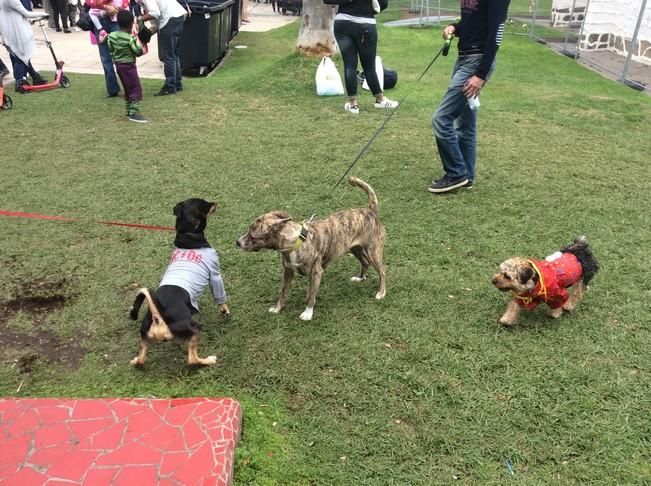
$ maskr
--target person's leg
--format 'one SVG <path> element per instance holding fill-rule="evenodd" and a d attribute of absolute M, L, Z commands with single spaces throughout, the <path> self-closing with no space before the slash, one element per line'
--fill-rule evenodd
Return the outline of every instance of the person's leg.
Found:
<path fill-rule="evenodd" d="M 71 28 L 75 28 L 77 17 L 77 4 L 68 2 L 68 17 L 69 27 Z"/>
<path fill-rule="evenodd" d="M 55 30 L 60 33 L 61 29 L 60 18 L 62 14 L 59 7 L 60 5 L 60 0 L 50 0 L 50 5 L 52 10 L 52 14 L 54 25 Z"/>
<path fill-rule="evenodd" d="M 447 176 L 451 179 L 456 180 L 467 176 L 466 162 L 460 149 L 458 136 L 454 126 L 455 122 L 467 105 L 467 99 L 462 90 L 465 83 L 474 73 L 476 66 L 463 58 L 459 58 L 454 68 L 453 75 L 446 92 L 433 118 L 432 123 L 440 158 Z"/>
<path fill-rule="evenodd" d="M 471 109 L 467 102 L 464 108 L 463 108 L 459 117 L 454 123 L 455 131 L 458 141 L 459 148 L 465 165 L 467 179 L 471 184 L 475 178 L 476 156 L 476 133 L 477 111 Z"/>
<path fill-rule="evenodd" d="M 57 0 L 59 7 L 62 25 L 64 32 L 70 33 L 69 27 L 68 20 L 68 0 Z"/>
<path fill-rule="evenodd" d="M 184 18 L 180 18 L 178 21 L 178 25 L 175 30 L 176 30 L 175 37 L 175 56 L 176 60 L 175 79 L 175 86 L 177 92 L 183 89 L 182 82 L 182 74 L 180 62 L 181 45 L 181 41 L 184 23 Z"/>
<path fill-rule="evenodd" d="M 167 23 L 159 32 L 159 57 L 163 63 L 164 67 L 165 83 L 159 95 L 176 93 L 177 85 L 180 81 L 177 77 L 177 67 L 180 71 L 180 63 L 177 53 L 177 37 L 179 34 L 179 28 L 182 28 L 182 24 L 183 18 L 172 18 Z"/>
<path fill-rule="evenodd" d="M 124 95 L 126 110 L 126 115 L 129 116 L 130 114 L 130 103 L 128 89 L 126 79 L 125 81 L 126 63 L 115 63 L 115 70 L 123 87 Z"/>
<path fill-rule="evenodd" d="M 13 74 L 15 81 L 15 90 L 18 92 L 22 92 L 22 86 L 27 83 L 27 68 L 23 61 L 16 56 L 12 53 L 10 53 L 10 59 L 12 64 L 12 68 Z"/>
<path fill-rule="evenodd" d="M 358 29 L 357 36 L 353 37 L 359 56 L 361 65 L 364 71 L 366 81 L 371 92 L 376 97 L 382 95 L 382 90 L 380 86 L 375 67 L 375 62 L 377 47 L 377 30 L 375 25 L 371 24 L 358 24 Z"/>
<path fill-rule="evenodd" d="M 334 24 L 334 33 L 344 64 L 344 78 L 346 89 L 351 105 L 357 106 L 357 90 L 358 88 L 357 75 L 358 55 L 353 38 L 356 33 L 356 25 L 352 22 L 341 20 L 336 20 Z"/>
<path fill-rule="evenodd" d="M 164 70 L 165 82 L 161 92 L 167 91 L 169 93 L 175 93 L 175 70 L 176 64 L 173 53 L 175 47 L 173 41 L 173 31 L 169 21 L 158 33 L 159 39 L 159 59 L 163 62 Z"/>
<path fill-rule="evenodd" d="M 30 59 L 30 61 L 26 66 L 26 70 L 31 78 L 32 78 L 32 84 L 36 85 L 40 85 L 48 83 L 47 82 L 47 80 L 42 77 L 35 69 L 32 64 Z"/>
<path fill-rule="evenodd" d="M 98 44 L 99 54 L 104 72 L 107 95 L 113 97 L 117 96 L 120 91 L 120 89 L 109 49 L 107 43 L 101 43 L 103 44 Z M 109 33 L 119 30 L 116 22 L 111 22 L 110 19 L 102 18 L 101 22 L 103 27 Z M 94 29 L 95 36 L 98 36 L 98 31 Z"/>
<path fill-rule="evenodd" d="M 92 12 L 93 11 L 98 9 L 91 9 L 89 12 L 89 17 L 96 30 L 99 32 L 103 30 L 104 30 L 101 22 L 101 18 L 102 16 Z"/>
<path fill-rule="evenodd" d="M 118 73 L 124 89 L 127 112 L 127 116 L 133 121 L 144 122 L 146 120 L 140 116 L 140 103 L 142 99 L 142 91 L 136 65 L 135 63 L 119 63 L 117 67 Z"/>
<path fill-rule="evenodd" d="M 52 7 L 52 2 L 57 1 L 55 0 L 43 0 L 43 8 L 48 15 L 49 15 L 48 22 L 48 27 L 52 29 L 56 28 L 55 27 L 54 20 L 54 15 Z"/>

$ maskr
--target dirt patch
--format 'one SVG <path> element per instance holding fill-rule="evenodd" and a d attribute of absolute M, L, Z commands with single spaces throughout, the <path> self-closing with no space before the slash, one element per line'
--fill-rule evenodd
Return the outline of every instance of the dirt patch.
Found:
<path fill-rule="evenodd" d="M 79 345 L 75 339 L 64 340 L 50 330 L 42 328 L 44 323 L 48 316 L 59 311 L 65 306 L 66 298 L 62 292 L 66 281 L 54 281 L 47 279 L 40 279 L 24 283 L 21 287 L 20 295 L 8 301 L 0 303 L 0 347 L 7 350 L 11 350 L 20 355 L 16 361 L 21 372 L 27 373 L 31 371 L 37 360 L 44 359 L 50 363 L 59 364 L 67 368 L 77 368 L 86 351 Z M 9 328 L 9 322 L 19 312 L 24 314 L 31 320 L 34 330 L 30 332 Z"/>

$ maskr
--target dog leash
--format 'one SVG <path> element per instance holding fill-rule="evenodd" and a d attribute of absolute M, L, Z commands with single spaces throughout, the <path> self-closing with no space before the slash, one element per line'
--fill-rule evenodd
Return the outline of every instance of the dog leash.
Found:
<path fill-rule="evenodd" d="M 399 108 L 412 92 L 407 92 L 399 102 L 398 108 L 394 110 L 390 110 L 384 121 L 372 136 L 337 182 L 331 189 L 331 193 L 334 191 L 350 172 L 356 163 L 358 162 L 388 123 L 392 116 L 394 116 Z M 443 45 L 426 68 L 417 79 L 415 83 L 416 84 L 420 81 L 439 57 L 440 55 L 447 56 L 451 45 L 452 37 L 446 39 Z"/>
<path fill-rule="evenodd" d="M 52 221 L 73 222 L 81 223 L 85 221 L 78 218 L 70 218 L 61 216 L 22 212 L 18 211 L 14 211 L 0 210 L 0 216 L 23 218 L 27 219 L 48 220 Z M 168 231 L 175 231 L 175 228 L 171 227 L 133 223 L 128 223 L 112 221 L 90 221 L 99 224 L 113 226 L 127 227 L 151 230 Z"/>

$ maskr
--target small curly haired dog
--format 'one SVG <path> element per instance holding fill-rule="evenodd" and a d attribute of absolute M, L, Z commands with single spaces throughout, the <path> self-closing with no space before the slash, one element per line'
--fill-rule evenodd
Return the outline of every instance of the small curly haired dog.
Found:
<path fill-rule="evenodd" d="M 560 317 L 564 309 L 570 313 L 583 298 L 588 289 L 588 285 L 599 269 L 599 264 L 593 255 L 586 238 L 581 236 L 568 246 L 542 260 L 527 259 L 516 257 L 508 259 L 500 265 L 500 271 L 493 276 L 492 283 L 499 290 L 512 292 L 514 297 L 498 322 L 508 327 L 515 324 L 521 308 L 532 310 L 542 302 L 546 303 L 549 309 L 548 314 L 554 318 Z M 572 294 L 567 290 L 573 286 Z"/>

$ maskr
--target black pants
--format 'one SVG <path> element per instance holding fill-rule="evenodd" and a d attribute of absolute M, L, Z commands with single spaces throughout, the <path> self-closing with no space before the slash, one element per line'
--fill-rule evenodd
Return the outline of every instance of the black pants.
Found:
<path fill-rule="evenodd" d="M 68 30 L 67 9 L 67 0 L 50 0 L 51 6 L 52 8 L 55 27 L 56 29 L 60 29 L 60 24 L 59 19 L 61 19 L 61 24 L 64 30 Z"/>
<path fill-rule="evenodd" d="M 377 48 L 377 30 L 375 24 L 362 24 L 344 20 L 335 20 L 334 27 L 335 37 L 344 62 L 344 76 L 347 93 L 349 97 L 356 96 L 358 83 L 357 74 L 358 56 L 361 63 L 368 85 L 374 96 L 382 93 L 375 69 L 375 60 Z"/>

